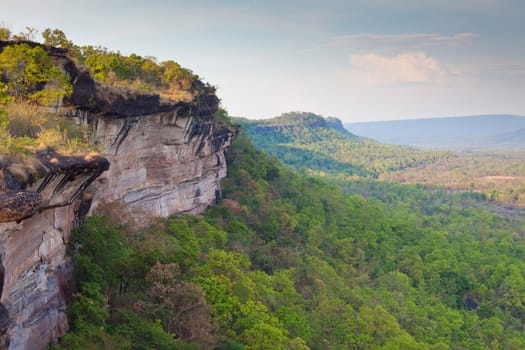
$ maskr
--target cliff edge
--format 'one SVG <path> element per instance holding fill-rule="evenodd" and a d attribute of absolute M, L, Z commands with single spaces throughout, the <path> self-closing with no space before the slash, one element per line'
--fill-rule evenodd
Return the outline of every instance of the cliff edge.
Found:
<path fill-rule="evenodd" d="M 102 172 L 108 169 L 110 163 L 103 157 L 65 157 L 48 150 L 37 153 L 30 165 L 12 161 L 1 161 L 0 200 L 0 280 L 0 349 L 46 349 L 49 342 L 55 340 L 67 330 L 66 301 L 71 294 L 73 285 L 70 262 L 66 255 L 66 249 L 72 228 L 76 223 L 80 213 L 80 195 Z M 28 177 L 20 177 L 20 168 L 25 165 L 30 170 L 36 170 Z"/>
<path fill-rule="evenodd" d="M 191 100 L 178 101 L 162 99 L 158 94 L 144 93 L 107 85 L 94 80 L 89 72 L 77 67 L 64 50 L 25 41 L 27 45 L 44 47 L 55 63 L 69 76 L 73 89 L 73 94 L 63 101 L 59 112 L 89 128 L 92 137 L 101 149 L 100 156 L 62 156 L 51 150 L 37 152 L 29 164 L 24 165 L 23 161 L 4 158 L 0 164 L 0 349 L 45 349 L 67 331 L 66 302 L 73 292 L 72 269 L 66 251 L 72 229 L 80 217 L 92 211 L 102 202 L 120 201 L 156 216 L 165 216 L 182 213 L 199 213 L 215 202 L 220 193 L 220 181 L 226 174 L 225 152 L 236 133 L 235 129 L 216 122 L 214 116 L 220 104 L 214 89 L 197 80 L 193 82 Z M 0 52 L 4 47 L 17 43 L 0 41 Z M 25 175 L 20 177 L 20 167 Z"/>

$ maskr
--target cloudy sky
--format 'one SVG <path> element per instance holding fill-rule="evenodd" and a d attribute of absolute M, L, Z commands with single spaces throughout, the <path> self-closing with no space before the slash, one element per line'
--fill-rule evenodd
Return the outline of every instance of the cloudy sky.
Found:
<path fill-rule="evenodd" d="M 101 45 L 111 50 L 156 57 L 160 60 L 174 59 L 216 86 L 224 107 L 233 115 L 254 118 L 272 117 L 293 110 L 310 111 L 326 116 L 335 116 L 347 122 L 500 113 L 525 115 L 525 0 L 230 0 L 226 1 L 214 0 L 92 0 L 86 1 L 64 0 L 0 0 L 0 21 L 17 34 L 27 26 L 39 29 L 59 28 L 78 45 Z"/>

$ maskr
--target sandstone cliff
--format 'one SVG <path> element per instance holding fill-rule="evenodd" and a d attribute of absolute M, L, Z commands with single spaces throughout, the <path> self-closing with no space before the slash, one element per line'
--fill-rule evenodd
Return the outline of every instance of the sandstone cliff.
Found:
<path fill-rule="evenodd" d="M 220 194 L 220 179 L 226 175 L 225 151 L 236 131 L 227 127 L 217 127 L 213 117 L 219 102 L 213 90 L 198 81 L 194 83 L 193 101 L 164 101 L 158 95 L 133 92 L 105 85 L 93 80 L 88 72 L 78 69 L 62 50 L 46 47 L 56 64 L 70 75 L 74 90 L 73 95 L 64 102 L 70 117 L 89 127 L 95 140 L 101 145 L 102 157 L 63 157 L 49 151 L 39 153 L 27 177 L 20 181 L 9 168 L 20 166 L 6 161 L 1 164 L 0 201 L 0 349 L 47 349 L 47 344 L 55 340 L 67 330 L 66 302 L 72 291 L 72 270 L 65 251 L 71 231 L 78 219 L 103 201 L 122 201 L 133 207 L 139 207 L 154 215 L 165 216 L 181 213 L 198 213 L 214 202 Z M 0 42 L 0 50 L 11 43 Z M 85 190 L 90 194 L 80 200 Z"/>
<path fill-rule="evenodd" d="M 33 179 L 17 178 L 12 170 L 20 168 L 20 164 L 3 161 L 2 166 L 2 174 L 0 202 L 0 239 L 1 269 L 0 297 L 1 304 L 0 320 L 1 347 L 13 349 L 46 349 L 48 343 L 64 333 L 67 329 L 67 320 L 65 312 L 66 297 L 71 293 L 71 267 L 66 256 L 66 247 L 72 228 L 79 213 L 80 202 L 79 197 L 82 191 L 110 165 L 104 157 L 85 158 L 81 157 L 63 157 L 48 151 L 38 153 L 37 158 L 28 168 L 36 167 Z"/>
<path fill-rule="evenodd" d="M 217 111 L 219 100 L 212 91 L 203 85 L 197 86 L 197 95 L 192 102 L 162 101 L 158 95 L 130 94 L 126 90 L 114 89 L 92 81 L 85 73 L 81 73 L 75 81 L 74 92 L 71 101 L 78 107 L 74 112 L 80 123 L 90 125 L 97 141 L 101 144 L 105 155 L 111 163 L 110 169 L 97 180 L 93 187 L 94 191 L 93 208 L 101 201 L 121 200 L 131 206 L 139 207 L 156 216 L 166 216 L 181 213 L 198 213 L 214 202 L 220 194 L 220 181 L 226 174 L 225 149 L 230 144 L 235 131 L 227 127 L 217 128 L 212 115 Z"/>

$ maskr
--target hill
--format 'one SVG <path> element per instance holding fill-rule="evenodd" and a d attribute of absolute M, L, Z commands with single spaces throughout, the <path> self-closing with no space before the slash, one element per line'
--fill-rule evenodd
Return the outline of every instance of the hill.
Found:
<path fill-rule="evenodd" d="M 18 217 L 0 227 L 1 260 L 0 349 L 47 349 L 47 334 L 70 329 L 51 349 L 273 350 L 344 349 L 525 349 L 525 275 L 525 226 L 522 221 L 508 219 L 474 207 L 475 193 L 452 195 L 414 185 L 404 186 L 367 180 L 367 198 L 342 192 L 338 187 L 289 168 L 253 147 L 246 134 L 294 165 L 308 164 L 308 171 L 321 175 L 324 169 L 338 178 L 384 176 L 460 157 L 444 152 L 421 152 L 407 147 L 387 146 L 357 136 L 345 130 L 339 120 L 308 113 L 290 113 L 269 121 L 238 121 L 246 127 L 226 153 L 222 153 L 235 133 L 224 110 L 217 110 L 218 100 L 213 91 L 195 81 L 188 93 L 193 103 L 182 100 L 167 105 L 159 96 L 137 95 L 123 89 L 138 77 L 122 77 L 116 88 L 86 78 L 92 88 L 88 105 L 76 106 L 96 127 L 92 137 L 104 142 L 106 160 L 91 156 L 70 158 L 47 152 L 41 166 L 47 171 L 25 179 L 31 186 L 21 182 L 13 164 L 2 160 L 2 187 L 16 193 L 34 191 L 33 200 L 45 201 L 49 207 L 32 207 L 33 218 Z M 105 178 L 97 178 L 73 161 L 97 162 L 110 169 Z M 11 135 L 15 127 L 4 130 L 5 138 L 34 143 L 30 135 Z M 123 189 L 122 198 L 108 197 L 95 206 L 93 192 L 109 195 Z M 38 322 L 59 313 L 60 323 L 55 329 Z M 145 206 L 137 206 L 137 199 L 155 200 L 173 194 L 171 198 Z M 97 182 L 80 202 L 75 199 L 87 186 L 86 180 Z M 11 102 L 3 114 L 7 122 L 16 121 Z M 1 196 L 1 200 L 16 209 L 23 200 Z M 199 206 L 194 211 L 180 205 L 187 200 Z M 50 197 L 63 194 L 65 209 Z M 76 101 L 75 88 L 81 79 L 73 79 L 71 101 Z M 90 203 L 95 210 L 81 220 L 82 213 Z M 200 204 L 208 197 L 215 206 L 205 209 Z M 144 184 L 161 193 L 144 190 Z M 167 88 L 160 85 L 148 84 L 149 88 Z M 38 294 L 56 290 L 55 295 Z"/>
<path fill-rule="evenodd" d="M 142 229 L 135 222 L 145 222 L 139 215 L 124 223 L 122 214 L 115 205 L 108 207 L 104 217 L 90 217 L 74 234 L 74 257 L 81 287 L 70 309 L 72 331 L 61 343 L 60 349 L 82 348 L 143 349 L 202 349 L 247 350 L 292 349 L 522 349 L 525 345 L 523 298 L 525 294 L 523 273 L 525 252 L 524 227 L 483 210 L 468 208 L 469 197 L 428 192 L 417 186 L 379 185 L 371 191 L 389 193 L 384 202 L 343 193 L 336 187 L 281 166 L 279 162 L 254 149 L 242 133 L 228 152 L 228 175 L 223 182 L 223 200 L 200 216 L 175 217 L 154 221 L 150 228 Z"/>
<path fill-rule="evenodd" d="M 348 130 L 358 135 L 376 140 L 384 143 L 409 145 L 424 148 L 457 149 L 485 149 L 494 148 L 525 149 L 525 117 L 508 115 L 482 115 L 475 116 L 440 118 L 375 122 L 348 123 L 344 125 Z"/>
<path fill-rule="evenodd" d="M 428 187 L 460 192 L 476 192 L 484 199 L 501 204 L 516 206 L 525 206 L 525 178 L 522 173 L 525 168 L 525 155 L 522 151 L 516 150 L 461 152 L 421 150 L 407 146 L 381 144 L 373 140 L 361 137 L 340 128 L 341 122 L 335 118 L 326 119 L 315 114 L 295 112 L 266 120 L 253 120 L 237 119 L 255 146 L 278 158 L 285 164 L 331 180 L 335 180 L 345 188 L 349 188 L 347 180 L 366 179 L 374 179 L 396 183 L 413 184 L 421 184 Z M 514 144 L 522 140 L 525 136 L 519 129 L 500 136 L 499 145 Z M 520 121 L 519 117 L 511 117 L 515 124 Z M 487 126 L 484 133 L 489 131 Z"/>
<path fill-rule="evenodd" d="M 408 147 L 383 145 L 375 141 L 359 137 L 343 128 L 342 123 L 337 118 L 324 118 L 313 113 L 299 112 L 291 112 L 268 120 L 257 120 L 235 119 L 245 130 L 246 134 L 256 146 L 269 154 L 278 158 L 285 164 L 299 168 L 303 168 L 313 174 L 334 176 L 342 179 L 356 177 L 376 178 L 382 174 L 435 162 L 436 160 L 449 157 L 450 153 L 442 152 L 424 152 Z"/>

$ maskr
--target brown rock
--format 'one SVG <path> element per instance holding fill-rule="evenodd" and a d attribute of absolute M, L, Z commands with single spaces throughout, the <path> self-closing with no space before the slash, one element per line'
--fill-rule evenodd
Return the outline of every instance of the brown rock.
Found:
<path fill-rule="evenodd" d="M 102 157 L 83 158 L 61 156 L 50 150 L 38 153 L 38 170 L 23 183 L 3 168 L 3 179 L 0 183 L 0 241 L 1 262 L 0 271 L 5 271 L 0 302 L 0 348 L 42 350 L 67 331 L 66 302 L 72 291 L 72 276 L 70 262 L 66 255 L 66 246 L 69 241 L 72 227 L 76 224 L 80 211 L 87 212 L 89 205 L 85 200 L 82 206 L 79 199 L 88 186 L 94 209 L 99 203 L 117 200 L 157 216 L 165 216 L 182 213 L 199 213 L 215 202 L 220 193 L 220 181 L 226 174 L 225 150 L 236 134 L 236 130 L 225 127 L 217 129 L 212 118 L 220 101 L 202 82 L 195 82 L 196 95 L 192 102 L 164 102 L 155 94 L 136 93 L 95 82 L 87 72 L 79 71 L 63 50 L 44 46 L 56 62 L 71 78 L 75 92 L 66 103 L 74 105 L 73 116 L 85 125 L 89 125 L 100 144 L 105 147 Z M 13 42 L 0 42 L 0 49 Z"/>
<path fill-rule="evenodd" d="M 97 117 L 94 122 L 97 126 L 96 133 L 98 140 L 106 146 L 105 154 L 112 164 L 109 171 L 103 174 L 93 185 L 96 189 L 93 206 L 96 207 L 99 202 L 119 200 L 157 216 L 166 216 L 182 213 L 198 213 L 215 202 L 220 191 L 220 181 L 226 174 L 225 150 L 230 144 L 235 132 L 229 129 L 215 130 L 212 121 L 201 121 L 191 116 L 179 116 L 175 111 L 133 118 L 117 119 Z"/>
<path fill-rule="evenodd" d="M 42 197 L 38 192 L 22 191 L 17 192 L 11 191 L 6 193 L 0 194 L 0 222 L 18 221 L 34 214 L 40 209 L 42 201 Z"/>

